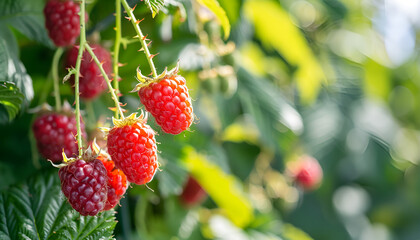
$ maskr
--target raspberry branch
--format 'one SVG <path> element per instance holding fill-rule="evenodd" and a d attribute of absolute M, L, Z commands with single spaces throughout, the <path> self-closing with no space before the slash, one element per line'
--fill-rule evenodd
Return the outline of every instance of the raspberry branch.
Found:
<path fill-rule="evenodd" d="M 132 9 L 128 4 L 126 0 L 121 0 L 121 1 L 128 16 L 128 18 L 132 24 L 137 34 L 136 38 L 138 38 L 142 46 L 142 50 L 143 50 L 145 54 L 150 67 L 154 78 L 156 78 L 158 75 L 152 59 L 155 55 L 150 54 L 150 52 L 148 48 L 148 44 L 146 42 L 146 38 L 143 34 L 140 28 L 139 23 L 142 21 L 136 19 L 133 13 L 134 8 Z"/>
<path fill-rule="evenodd" d="M 113 55 L 113 67 L 114 75 L 113 86 L 116 91 L 119 91 L 119 51 L 121 43 L 121 0 L 117 0 L 115 1 L 116 7 L 116 24 L 115 29 L 116 33 L 115 40 Z M 118 118 L 119 112 L 115 110 L 115 117 Z M 117 100 L 119 100 L 117 94 Z"/>
<path fill-rule="evenodd" d="M 51 71 L 52 73 L 54 89 L 55 103 L 55 108 L 58 113 L 61 109 L 61 101 L 59 89 L 59 83 L 58 66 L 59 60 L 63 52 L 63 48 L 59 47 L 55 52 L 53 58 Z"/>
<path fill-rule="evenodd" d="M 86 43 L 84 45 L 85 48 L 89 53 L 92 57 L 95 62 L 99 68 L 101 72 L 101 73 L 106 81 L 107 84 L 115 104 L 115 106 L 122 119 L 124 119 L 124 115 L 120 105 L 120 103 L 114 89 L 113 88 L 110 80 L 102 65 L 102 64 L 94 53 L 92 48 Z"/>
<path fill-rule="evenodd" d="M 80 7 L 79 18 L 80 16 L 80 39 L 78 56 L 77 58 L 75 70 L 75 103 L 76 107 L 75 112 L 76 110 L 77 139 L 76 139 L 78 144 L 79 154 L 80 158 L 83 154 L 82 133 L 81 129 L 80 114 L 80 95 L 79 86 L 80 70 L 81 62 L 85 46 L 86 41 L 85 18 L 85 0 L 81 0 Z"/>

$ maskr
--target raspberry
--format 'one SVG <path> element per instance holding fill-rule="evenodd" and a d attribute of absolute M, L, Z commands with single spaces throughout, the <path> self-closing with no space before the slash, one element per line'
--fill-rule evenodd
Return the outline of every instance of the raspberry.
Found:
<path fill-rule="evenodd" d="M 42 156 L 56 163 L 62 161 L 62 152 L 64 151 L 67 156 L 76 156 L 78 153 L 78 146 L 75 137 L 77 133 L 76 120 L 75 116 L 72 114 L 62 114 L 50 112 L 39 116 L 35 120 L 32 127 L 37 144 L 37 147 Z M 86 135 L 83 122 L 81 121 L 82 135 Z"/>
<path fill-rule="evenodd" d="M 117 167 L 123 171 L 127 178 L 127 180 L 136 184 L 141 185 L 150 182 L 153 178 L 158 166 L 157 157 L 157 148 L 155 138 L 155 133 L 151 127 L 146 124 L 146 120 L 141 117 L 137 119 L 134 114 L 122 120 L 118 120 L 114 119 L 114 127 L 109 132 L 107 142 L 108 152 Z"/>
<path fill-rule="evenodd" d="M 87 100 L 95 98 L 107 89 L 107 85 L 105 80 L 101 73 L 100 69 L 93 60 L 90 54 L 86 51 L 84 51 L 80 68 L 79 89 L 81 94 L 81 98 Z M 105 71 L 109 77 L 112 70 L 111 55 L 107 50 L 96 44 L 92 44 L 93 51 L 103 65 L 102 65 Z M 75 67 L 79 49 L 77 46 L 74 46 L 67 55 L 65 66 L 68 68 Z M 73 74 L 70 78 L 70 82 L 72 86 L 74 86 L 75 80 Z"/>
<path fill-rule="evenodd" d="M 296 162 L 292 162 L 289 166 L 289 170 L 296 183 L 301 186 L 305 190 L 312 190 L 318 187 L 322 181 L 323 173 L 322 169 L 318 162 L 315 158 L 306 155 L 301 157 Z"/>
<path fill-rule="evenodd" d="M 152 80 L 151 83 L 144 84 L 140 84 L 138 93 L 140 98 L 141 103 L 145 106 L 146 110 L 151 113 L 164 132 L 172 134 L 178 134 L 189 128 L 192 123 L 194 117 L 193 114 L 193 110 L 185 78 L 177 74 L 177 68 L 176 68 L 158 80 Z"/>
<path fill-rule="evenodd" d="M 98 155 L 98 159 L 102 161 L 107 171 L 108 183 L 108 187 L 107 200 L 105 205 L 104 210 L 109 210 L 115 207 L 125 192 L 127 188 L 127 182 L 125 174 L 120 170 L 115 168 L 114 162 L 105 154 Z"/>
<path fill-rule="evenodd" d="M 59 176 L 61 183 L 62 192 L 67 198 L 72 207 L 82 215 L 85 216 L 89 215 L 93 216 L 100 212 L 104 209 L 107 198 L 107 194 L 108 190 L 107 186 L 108 182 L 107 177 L 107 172 L 104 166 L 100 160 L 96 159 L 87 162 L 83 159 L 79 159 L 62 168 L 59 171 Z"/>
<path fill-rule="evenodd" d="M 205 191 L 201 186 L 193 177 L 189 176 L 187 182 L 184 187 L 182 194 L 181 193 L 180 198 L 183 204 L 187 206 L 190 206 L 201 203 L 206 197 L 207 195 Z"/>
<path fill-rule="evenodd" d="M 71 0 L 67 0 L 63 1 L 59 0 L 49 0 L 44 9 L 45 20 L 45 24 L 48 31 L 49 36 L 53 41 L 56 46 L 68 46 L 74 44 L 76 40 L 80 33 L 80 21 L 78 13 L 80 9 L 79 5 Z"/>

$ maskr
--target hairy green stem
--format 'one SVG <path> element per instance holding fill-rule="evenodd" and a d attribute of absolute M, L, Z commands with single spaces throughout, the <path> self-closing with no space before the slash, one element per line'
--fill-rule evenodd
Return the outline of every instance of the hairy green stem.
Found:
<path fill-rule="evenodd" d="M 79 157 L 81 157 L 83 153 L 82 133 L 81 129 L 80 114 L 80 94 L 79 87 L 80 69 L 81 61 L 82 59 L 86 41 L 85 18 L 85 0 L 81 0 L 80 7 L 80 13 L 79 11 L 80 19 L 80 39 L 79 50 L 75 68 L 76 69 L 75 78 L 75 99 L 77 131 L 77 140 L 79 152 Z"/>
<path fill-rule="evenodd" d="M 114 73 L 113 86 L 115 90 L 119 93 L 119 53 L 121 42 L 121 0 L 117 0 L 115 1 L 116 7 L 116 24 L 115 29 L 116 33 L 114 46 L 113 57 L 113 69 Z M 117 119 L 119 114 L 118 111 L 115 111 L 115 116 Z M 119 102 L 119 97 L 117 94 L 117 99 Z"/>
<path fill-rule="evenodd" d="M 96 125 L 96 120 L 95 113 L 92 101 L 86 101 L 85 104 L 86 114 L 87 122 L 85 118 L 85 127 L 87 124 L 87 129 L 93 129 Z"/>
<path fill-rule="evenodd" d="M 51 75 L 51 70 L 47 77 L 47 80 L 42 88 L 40 96 L 38 100 L 38 104 L 36 105 L 40 105 L 47 101 L 48 94 L 50 93 L 50 90 L 53 83 L 52 83 L 53 81 Z"/>
<path fill-rule="evenodd" d="M 101 63 L 93 51 L 93 50 L 86 42 L 84 45 L 85 49 L 89 52 L 92 57 L 94 61 L 100 69 L 101 73 L 106 81 L 107 84 L 113 100 L 114 100 L 115 106 L 121 117 L 124 118 L 124 115 L 120 106 L 119 101 L 111 84 L 111 82 Z"/>
<path fill-rule="evenodd" d="M 59 87 L 59 81 L 58 68 L 59 60 L 61 56 L 63 53 L 63 48 L 59 47 L 55 52 L 53 58 L 51 71 L 53 79 L 54 88 L 55 104 L 55 108 L 58 113 L 61 109 L 61 101 Z"/>
<path fill-rule="evenodd" d="M 142 46 L 142 48 L 145 54 L 152 72 L 154 78 L 155 77 L 156 79 L 157 75 L 156 69 L 155 67 L 152 59 L 153 57 L 150 53 L 150 52 L 147 45 L 146 40 L 140 28 L 139 23 L 135 17 L 133 13 L 133 9 L 131 9 L 126 0 L 121 0 L 121 1 L 128 16 L 137 34 L 137 36 Z"/>

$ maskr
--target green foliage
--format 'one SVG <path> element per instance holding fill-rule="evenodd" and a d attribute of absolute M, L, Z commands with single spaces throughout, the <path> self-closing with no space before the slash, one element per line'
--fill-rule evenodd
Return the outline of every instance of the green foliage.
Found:
<path fill-rule="evenodd" d="M 8 25 L 13 27 L 29 38 L 35 40 L 48 46 L 52 46 L 52 43 L 48 36 L 45 28 L 43 11 L 44 1 L 42 0 L 24 1 L 26 0 L 5 0 L 0 2 L 0 25 Z"/>
<path fill-rule="evenodd" d="M 193 176 L 200 184 L 218 205 L 219 205 L 234 224 L 240 227 L 244 227 L 249 224 L 253 217 L 253 213 L 251 204 L 238 185 L 234 177 L 223 172 L 218 166 L 211 163 L 203 156 L 195 152 L 194 149 L 186 148 L 185 151 L 185 159 L 184 159 L 186 166 Z"/>
<path fill-rule="evenodd" d="M 148 7 L 152 13 L 152 14 L 153 19 L 163 7 L 164 5 L 164 0 L 145 0 L 145 2 Z"/>
<path fill-rule="evenodd" d="M 97 217 L 83 217 L 73 210 L 61 192 L 57 171 L 48 170 L 42 172 L 31 178 L 25 183 L 14 186 L 1 193 L 0 198 L 0 239 L 46 239 L 112 239 L 113 231 L 116 224 L 113 211 L 104 212 Z"/>
<path fill-rule="evenodd" d="M 229 36 L 231 28 L 229 21 L 229 19 L 227 18 L 225 10 L 221 7 L 217 0 L 198 0 L 198 2 L 206 7 L 212 12 L 214 13 L 218 21 L 220 22 L 224 32 L 224 37 L 226 40 Z"/>
<path fill-rule="evenodd" d="M 9 121 L 13 119 L 22 106 L 27 106 L 30 101 L 34 96 L 32 85 L 32 81 L 30 77 L 26 72 L 26 70 L 22 63 L 18 60 L 16 55 L 9 51 L 8 46 L 5 40 L 0 37 L 0 82 L 8 82 L 8 85 L 3 85 L 1 93 L 1 102 L 6 108 L 7 112 L 0 111 L 0 115 L 4 115 L 7 114 Z M 13 93 L 16 93 L 16 96 L 12 96 Z M 4 117 L 0 117 L 0 119 L 4 119 Z M 11 50 L 13 51 L 13 47 Z"/>
<path fill-rule="evenodd" d="M 262 0 L 264 1 L 248 1 L 245 5 L 245 12 L 252 21 L 255 27 L 256 35 L 266 46 L 275 49 L 286 58 L 286 60 L 297 67 L 295 75 L 297 86 L 301 94 L 301 98 L 304 103 L 312 103 L 316 98 L 320 89 L 322 81 L 325 81 L 324 72 L 300 31 L 292 22 L 288 13 L 278 4 L 272 1 Z M 271 27 L 276 25 L 276 28 Z"/>
<path fill-rule="evenodd" d="M 9 82 L 0 82 L 0 104 L 2 104 L 6 109 L 9 117 L 9 121 L 13 120 L 17 114 L 19 110 L 23 100 L 24 96 L 14 84 Z"/>

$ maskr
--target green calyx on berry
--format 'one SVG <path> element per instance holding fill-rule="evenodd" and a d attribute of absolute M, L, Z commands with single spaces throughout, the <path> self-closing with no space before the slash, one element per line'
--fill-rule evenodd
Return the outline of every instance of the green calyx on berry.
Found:
<path fill-rule="evenodd" d="M 168 71 L 166 67 L 165 70 L 155 78 L 153 78 L 142 75 L 141 71 L 138 66 L 136 73 L 137 71 L 136 78 L 140 83 L 136 85 L 134 89 L 130 92 L 138 92 L 141 88 L 150 84 L 154 82 L 158 82 L 163 79 L 176 75 L 179 71 L 179 61 L 178 61 L 176 66 L 172 69 Z"/>
<path fill-rule="evenodd" d="M 57 168 L 61 168 L 67 166 L 76 161 L 80 159 L 82 159 L 87 162 L 93 161 L 94 160 L 101 154 L 109 156 L 108 155 L 105 151 L 102 151 L 96 142 L 95 138 L 93 141 L 84 152 L 82 156 L 82 157 L 73 158 L 71 157 L 69 158 L 63 150 L 62 154 L 63 160 L 61 164 L 55 164 L 50 160 L 48 160 L 53 166 Z"/>
<path fill-rule="evenodd" d="M 142 110 L 139 117 L 135 116 L 137 115 L 137 113 L 133 113 L 129 115 L 129 116 L 122 119 L 114 118 L 115 117 L 112 118 L 113 124 L 116 127 L 122 127 L 132 125 L 137 122 L 141 123 L 142 124 L 147 122 L 147 113 L 145 114 Z M 110 130 L 110 128 L 106 127 L 100 127 L 100 131 L 101 129 L 106 135 Z"/>

